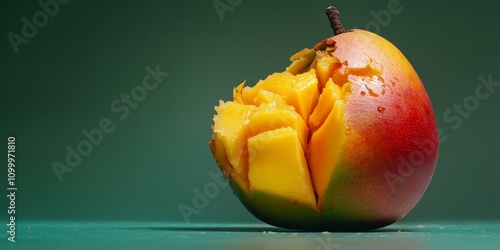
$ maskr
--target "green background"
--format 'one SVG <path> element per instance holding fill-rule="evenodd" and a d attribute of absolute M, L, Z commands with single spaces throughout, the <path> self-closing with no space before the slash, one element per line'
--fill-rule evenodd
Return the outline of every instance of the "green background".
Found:
<path fill-rule="evenodd" d="M 371 21 L 377 21 L 371 12 L 385 10 L 389 1 L 242 1 L 220 18 L 211 1 L 72 1 L 59 7 L 58 13 L 48 21 L 28 43 L 19 45 L 19 53 L 15 52 L 7 36 L 11 32 L 20 35 L 23 24 L 22 17 L 32 18 L 42 8 L 34 1 L 1 1 L 0 6 L 0 34 L 3 38 L 0 47 L 0 82 L 1 141 L 6 152 L 7 136 L 16 136 L 17 182 L 17 220 L 34 219 L 61 220 L 127 220 L 184 221 L 178 207 L 182 203 L 192 206 L 195 188 L 200 190 L 213 181 L 208 173 L 218 171 L 208 147 L 214 105 L 231 97 L 232 88 L 245 79 L 250 84 L 286 67 L 292 54 L 331 35 L 331 29 L 324 13 L 325 7 L 334 3 L 340 10 L 342 22 L 346 28 L 363 28 Z M 499 120 L 500 90 L 494 92 L 455 129 L 455 123 L 444 119 L 442 114 L 475 93 L 478 77 L 491 75 L 494 81 L 500 81 L 498 3 L 494 1 L 435 1 L 401 0 L 402 12 L 391 16 L 389 24 L 380 26 L 380 34 L 392 42 L 405 54 L 419 74 L 433 103 L 439 127 L 446 133 L 447 139 L 441 144 L 438 164 L 432 181 L 423 199 L 404 220 L 467 219 L 500 219 L 500 199 L 498 182 L 500 174 L 499 144 L 500 140 Z M 81 131 L 97 128 L 102 118 L 109 118 L 115 127 L 72 172 L 63 175 L 63 181 L 59 182 L 51 166 L 54 161 L 64 163 L 68 145 L 73 148 L 85 138 Z M 222 188 L 217 196 L 209 200 L 208 206 L 189 218 L 191 222 L 217 221 L 222 222 L 256 222 L 227 187 Z M 111 103 L 142 83 L 148 65 L 154 69 L 157 64 L 170 75 L 144 98 L 123 121 L 110 107 Z M 3 165 L 0 177 L 0 219 L 7 220 L 7 172 L 6 153 L 0 153 L 0 161 Z"/>

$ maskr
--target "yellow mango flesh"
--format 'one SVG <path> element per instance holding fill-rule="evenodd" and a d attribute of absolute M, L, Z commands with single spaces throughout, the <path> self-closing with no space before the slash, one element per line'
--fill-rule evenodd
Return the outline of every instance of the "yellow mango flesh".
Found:
<path fill-rule="evenodd" d="M 341 143 L 345 130 L 343 119 L 343 111 L 345 99 L 349 92 L 349 83 L 342 87 L 334 83 L 331 77 L 341 65 L 338 59 L 332 56 L 331 51 L 303 50 L 292 57 L 293 63 L 285 72 L 275 73 L 251 87 L 241 84 L 233 90 L 233 101 L 223 102 L 216 108 L 217 114 L 214 118 L 213 138 L 210 144 L 215 157 L 225 176 L 236 184 L 246 200 L 262 199 L 265 194 L 308 207 L 319 212 L 322 208 L 322 199 L 337 160 Z M 216 148 L 221 146 L 225 148 L 223 150 Z"/>
<path fill-rule="evenodd" d="M 259 90 L 257 94 L 254 98 L 253 100 L 255 104 L 255 105 L 259 106 L 266 103 L 269 104 L 273 103 L 280 104 L 285 104 L 285 103 L 282 97 L 278 94 L 265 90 L 261 89 L 262 90 Z"/>
<path fill-rule="evenodd" d="M 248 185 L 247 177 L 248 169 L 248 165 L 246 147 L 246 140 L 249 135 L 248 127 L 245 124 L 249 117 L 255 112 L 256 108 L 255 106 L 238 104 L 233 102 L 222 102 L 222 100 L 216 110 L 220 114 L 227 114 L 225 115 L 219 115 L 214 117 L 213 133 L 216 134 L 218 144 L 223 146 L 227 159 L 217 159 L 217 161 L 227 161 L 229 165 L 234 167 L 230 170 L 226 168 L 222 170 L 231 174 L 231 178 L 236 180 L 237 184 L 247 187 Z"/>
<path fill-rule="evenodd" d="M 304 150 L 307 146 L 308 129 L 307 125 L 301 117 L 294 111 L 293 107 L 287 106 L 283 104 L 263 104 L 257 108 L 255 112 L 249 120 L 248 126 L 250 131 L 250 135 L 256 135 L 265 131 L 277 129 L 285 127 L 290 127 L 294 129 L 298 134 L 301 145 Z"/>
<path fill-rule="evenodd" d="M 331 77 L 336 69 L 341 66 L 341 64 L 339 60 L 335 57 L 331 56 L 328 51 L 318 51 L 317 54 L 316 64 L 315 66 L 317 73 L 320 87 L 323 88 Z"/>
<path fill-rule="evenodd" d="M 333 107 L 336 101 L 342 98 L 342 91 L 339 86 L 335 85 L 331 79 L 329 79 L 322 93 L 319 98 L 318 103 L 314 111 L 311 115 L 309 120 L 309 124 L 312 130 L 317 130 L 323 123 L 326 119 Z"/>
<path fill-rule="evenodd" d="M 280 95 L 287 104 L 294 107 L 297 112 L 302 116 L 306 122 L 316 103 L 319 92 L 317 85 L 318 81 L 314 70 L 302 74 L 294 75 L 288 72 L 276 73 L 271 75 L 265 80 L 259 82 L 253 87 L 245 87 L 242 91 L 242 98 L 244 103 L 249 104 L 259 104 L 259 99 L 258 95 L 261 90 L 265 90 Z"/>
<path fill-rule="evenodd" d="M 310 177 L 308 166 L 298 134 L 294 129 L 287 127 L 274 130 L 266 131 L 248 139 L 249 163 L 249 178 L 251 191 L 259 191 L 270 194 L 276 195 L 308 205 L 312 207 L 316 207 L 316 203 Z"/>
<path fill-rule="evenodd" d="M 317 193 L 319 205 L 321 208 L 321 202 L 330 180 L 330 176 L 336 163 L 340 153 L 340 143 L 345 133 L 345 127 L 342 121 L 345 103 L 342 99 L 335 99 L 333 93 L 324 91 L 322 95 L 330 94 L 329 98 L 324 98 L 321 100 L 335 100 L 331 108 L 320 108 L 315 110 L 326 112 L 328 113 L 324 121 L 314 132 L 311 137 L 310 144 L 308 149 L 309 157 L 309 162 L 314 182 L 314 187 Z M 320 101 L 319 106 L 323 105 Z M 330 104 L 330 102 L 324 105 L 326 105 Z"/>

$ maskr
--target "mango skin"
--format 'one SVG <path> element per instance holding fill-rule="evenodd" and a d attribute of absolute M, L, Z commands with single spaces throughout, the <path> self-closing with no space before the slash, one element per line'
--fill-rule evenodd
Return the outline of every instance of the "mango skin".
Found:
<path fill-rule="evenodd" d="M 342 221 L 345 228 L 363 228 L 370 229 L 371 225 L 388 225 L 404 217 L 417 203 L 423 195 L 431 180 L 437 162 L 439 145 L 437 126 L 433 109 L 429 98 L 417 74 L 407 59 L 395 46 L 385 39 L 371 32 L 360 30 L 354 30 L 329 38 L 335 42 L 336 49 L 333 54 L 342 62 L 347 62 L 350 68 L 360 68 L 373 64 L 381 68 L 381 79 L 366 82 L 357 77 L 350 77 L 351 84 L 351 93 L 347 100 L 344 112 L 344 121 L 348 132 L 342 141 L 340 158 L 334 169 L 327 192 L 330 197 L 325 197 L 323 215 L 327 221 Z"/>
<path fill-rule="evenodd" d="M 323 225 L 324 220 L 318 210 L 303 204 L 294 202 L 290 200 L 274 195 L 261 192 L 253 192 L 250 194 L 244 192 L 234 181 L 230 181 L 230 185 L 233 189 L 233 193 L 237 196 L 249 212 L 262 221 L 272 225 L 284 228 L 300 230 L 307 230 L 316 231 L 321 228 L 325 228 L 326 225 Z"/>
<path fill-rule="evenodd" d="M 417 203 L 423 195 L 432 177 L 437 161 L 439 144 L 437 126 L 431 103 L 418 75 L 403 54 L 393 45 L 383 38 L 371 32 L 360 30 L 354 30 L 325 39 L 314 47 L 316 51 L 328 46 L 335 46 L 334 56 L 350 69 L 361 69 L 372 68 L 380 71 L 378 76 L 369 78 L 355 72 L 337 77 L 334 81 L 348 80 L 351 84 L 351 92 L 347 99 L 344 112 L 345 134 L 341 141 L 340 156 L 335 165 L 320 209 L 311 208 L 286 199 L 263 193 L 249 193 L 230 179 L 229 180 L 235 194 L 249 211 L 262 221 L 280 227 L 293 229 L 319 231 L 354 231 L 375 229 L 391 224 L 405 216 Z M 222 170 L 230 168 L 213 140 L 210 145 Z"/>

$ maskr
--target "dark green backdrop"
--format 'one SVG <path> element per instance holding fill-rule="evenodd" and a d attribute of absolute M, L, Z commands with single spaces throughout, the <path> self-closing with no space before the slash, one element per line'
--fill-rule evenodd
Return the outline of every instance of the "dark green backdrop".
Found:
<path fill-rule="evenodd" d="M 15 136 L 17 144 L 17 219 L 56 219 L 185 221 L 179 210 L 180 203 L 191 207 L 195 192 L 214 182 L 209 173 L 218 171 L 207 145 L 215 106 L 219 99 L 229 99 L 233 87 L 245 79 L 251 84 L 273 72 L 283 70 L 289 63 L 288 58 L 298 50 L 310 46 L 332 34 L 323 9 L 332 4 L 339 7 L 345 28 L 368 28 L 379 33 L 399 47 L 417 70 L 432 100 L 442 136 L 438 166 L 428 192 L 405 220 L 450 219 L 499 219 L 500 133 L 500 87 L 493 87 L 488 97 L 475 103 L 475 89 L 480 83 L 478 76 L 500 82 L 498 2 L 494 1 L 438 1 L 400 0 L 400 13 L 391 14 L 391 20 L 378 21 L 372 13 L 380 13 L 397 0 L 377 1 L 251 1 L 247 0 L 193 1 L 72 1 L 51 8 L 53 17 L 38 13 L 44 10 L 36 1 L 1 1 L 0 6 L 1 63 L 0 72 L 1 149 L 7 151 L 7 136 Z M 189 220 L 193 222 L 203 221 L 250 222 L 255 221 L 226 186 Z M 103 137 L 70 173 L 65 173 L 59 181 L 52 167 L 54 161 L 66 165 L 67 146 L 74 149 L 86 138 L 82 132 L 98 128 L 103 118 L 114 130 Z M 7 173 L 6 152 L 0 153 L 0 218 L 7 219 Z M 20 43 L 16 54 L 9 37 L 10 32 L 22 36 L 24 23 L 23 16 L 32 23 L 34 16 L 39 26 L 36 34 L 27 28 L 27 43 Z M 141 86 L 149 65 L 154 70 L 158 66 L 163 81 L 149 91 Z M 120 96 L 135 93 L 136 103 L 125 105 Z M 454 113 L 454 105 L 466 102 L 464 114 Z M 219 16 L 213 2 L 230 6 Z"/>

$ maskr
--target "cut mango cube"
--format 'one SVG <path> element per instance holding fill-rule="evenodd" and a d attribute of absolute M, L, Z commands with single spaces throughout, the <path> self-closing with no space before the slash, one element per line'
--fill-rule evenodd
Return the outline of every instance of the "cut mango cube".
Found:
<path fill-rule="evenodd" d="M 313 131 L 319 128 L 323 124 L 333 107 L 335 102 L 338 100 L 343 99 L 343 96 L 341 88 L 333 83 L 331 77 L 326 84 L 325 88 L 324 88 L 322 93 L 319 98 L 318 104 L 311 115 L 309 119 L 309 126 Z"/>
<path fill-rule="evenodd" d="M 273 103 L 281 105 L 286 105 L 286 103 L 282 96 L 273 92 L 262 89 L 260 89 L 257 94 L 253 99 L 253 100 L 244 101 L 245 104 L 250 104 L 254 105 L 259 106 L 263 104 L 273 104 Z"/>
<path fill-rule="evenodd" d="M 260 90 L 265 90 L 280 95 L 285 101 L 289 105 L 293 106 L 298 113 L 302 116 L 305 121 L 307 121 L 309 116 L 313 109 L 317 101 L 319 94 L 318 85 L 318 81 L 314 70 L 312 70 L 302 74 L 294 75 L 288 72 L 276 73 L 269 76 L 264 80 L 259 81 L 254 87 L 244 87 L 242 91 L 242 98 L 246 104 L 257 104 L 256 98 L 259 94 Z"/>
<path fill-rule="evenodd" d="M 340 154 L 340 148 L 342 140 L 345 134 L 345 127 L 343 121 L 342 123 L 345 104 L 343 100 L 336 100 L 324 123 L 316 130 L 312 134 L 308 149 L 309 157 L 309 165 L 314 182 L 314 186 L 319 199 L 319 204 L 321 206 L 322 198 L 328 186 L 330 178 Z"/>
<path fill-rule="evenodd" d="M 220 115 L 216 115 L 214 118 L 213 134 L 217 134 L 217 138 L 224 147 L 227 160 L 230 166 L 235 167 L 230 171 L 226 170 L 239 185 L 248 186 L 248 182 L 247 177 L 248 167 L 246 145 L 246 140 L 249 136 L 249 130 L 245 125 L 257 108 L 251 105 L 245 105 L 233 102 L 222 102 L 222 100 L 216 110 Z"/>
<path fill-rule="evenodd" d="M 303 149 L 306 149 L 309 129 L 306 123 L 299 114 L 295 112 L 294 108 L 283 104 L 263 104 L 257 108 L 255 112 L 251 118 L 248 124 L 249 129 L 251 135 L 256 135 L 263 132 L 280 128 L 286 127 L 290 127 L 296 131 L 297 131 Z"/>
<path fill-rule="evenodd" d="M 318 51 L 317 53 L 317 57 L 316 64 L 315 66 L 320 88 L 324 88 L 328 80 L 331 79 L 332 75 L 336 69 L 337 69 L 342 66 L 341 65 L 340 61 L 335 57 L 331 56 L 330 52 L 328 51 Z"/>
<path fill-rule="evenodd" d="M 251 191 L 261 191 L 266 193 L 278 195 L 295 201 L 306 204 L 312 207 L 316 207 L 316 203 L 311 181 L 308 167 L 301 144 L 298 133 L 291 128 L 287 127 L 261 133 L 248 139 L 249 163 L 249 170 L 248 174 Z"/>

